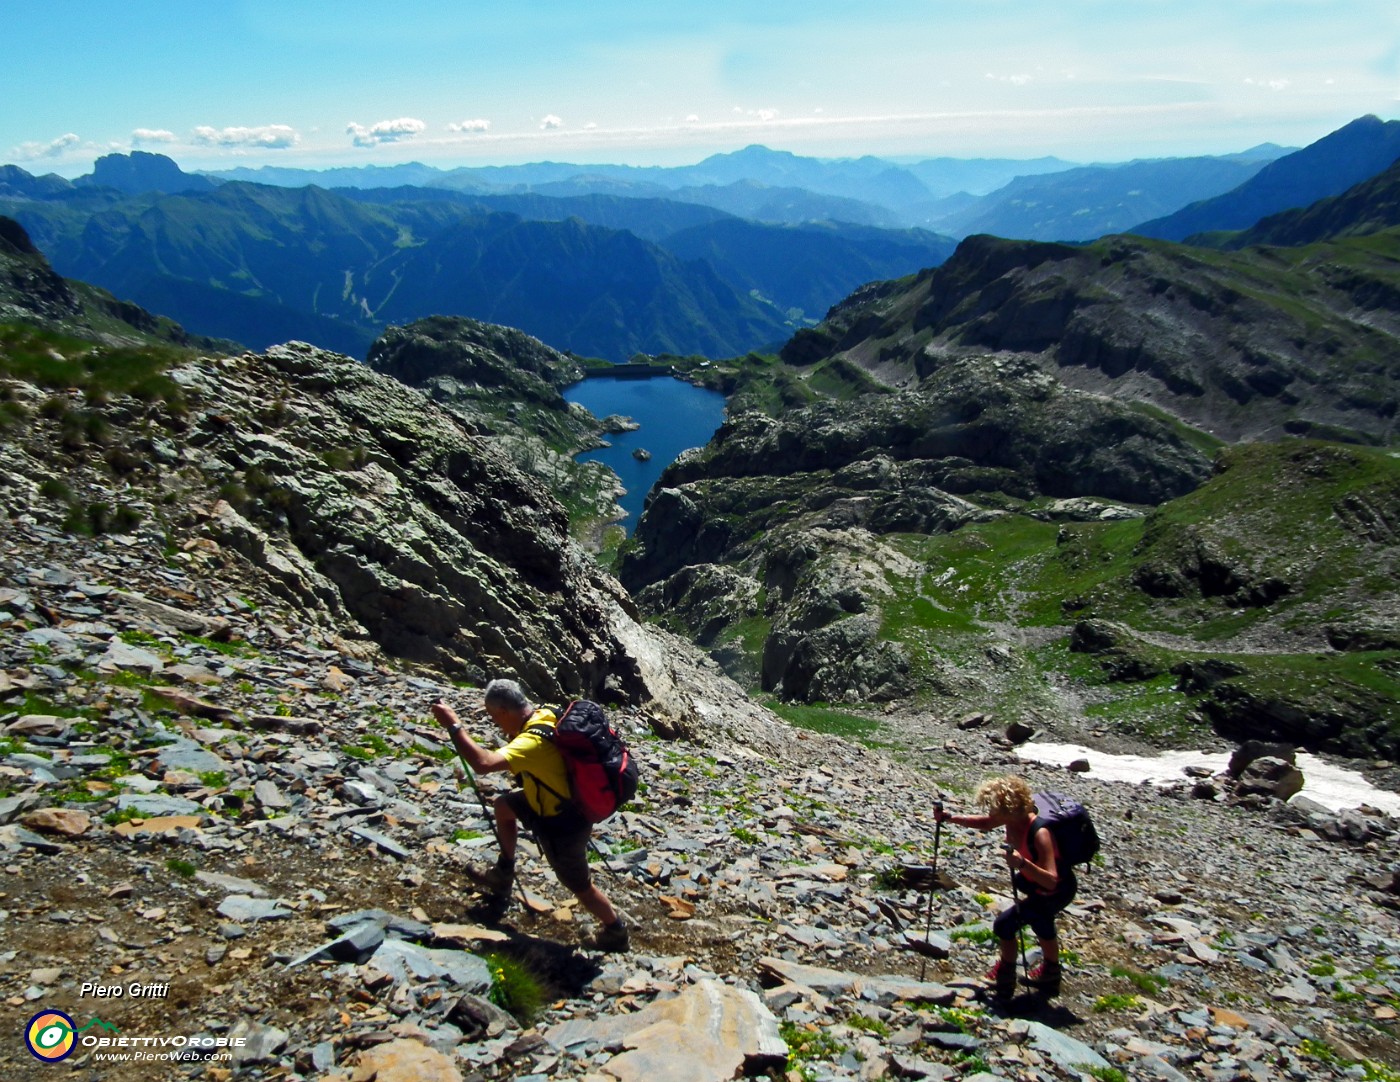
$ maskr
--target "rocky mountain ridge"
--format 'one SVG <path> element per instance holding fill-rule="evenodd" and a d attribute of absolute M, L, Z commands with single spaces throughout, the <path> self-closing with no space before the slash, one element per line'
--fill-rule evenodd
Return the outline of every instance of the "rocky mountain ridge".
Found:
<path fill-rule="evenodd" d="M 1397 375 L 1389 348 L 1399 328 L 1386 301 L 1395 275 L 1383 233 L 1375 240 L 1345 240 L 1317 247 L 1222 254 L 1120 236 L 1080 247 L 1009 242 L 989 237 L 968 238 L 946 264 L 907 280 L 870 286 L 839 305 L 818 328 L 799 332 L 782 350 L 785 361 L 800 368 L 831 361 L 848 361 L 892 387 L 912 387 L 952 361 L 993 352 L 1035 357 L 1046 373 L 1071 387 L 1151 405 L 1228 441 L 1273 438 L 1285 434 L 1333 435 L 1385 443 L 1394 438 L 1388 403 L 1394 400 Z"/>

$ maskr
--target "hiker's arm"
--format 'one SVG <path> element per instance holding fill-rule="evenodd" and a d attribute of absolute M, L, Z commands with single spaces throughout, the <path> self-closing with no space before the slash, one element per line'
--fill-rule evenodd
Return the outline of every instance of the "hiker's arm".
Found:
<path fill-rule="evenodd" d="M 1035 863 L 1013 850 L 1008 851 L 1008 863 L 1014 871 L 1020 871 L 1025 878 L 1034 884 L 1049 891 L 1055 891 L 1059 881 L 1054 837 L 1048 828 L 1042 827 L 1030 840 L 1030 846 L 1036 857 Z"/>
<path fill-rule="evenodd" d="M 989 830 L 996 824 L 992 823 L 988 815 L 960 815 L 944 812 L 940 812 L 936 818 L 941 822 L 949 822 L 953 824 L 983 831 Z"/>
<path fill-rule="evenodd" d="M 471 738 L 452 709 L 440 701 L 432 705 L 432 714 L 448 733 L 455 749 L 477 774 L 508 770 L 506 758 L 498 751 L 484 748 Z"/>

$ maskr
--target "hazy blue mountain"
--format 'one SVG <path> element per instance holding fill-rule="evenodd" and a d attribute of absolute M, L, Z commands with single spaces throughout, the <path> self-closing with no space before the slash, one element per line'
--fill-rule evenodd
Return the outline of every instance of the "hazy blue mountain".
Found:
<path fill-rule="evenodd" d="M 1060 171 L 1073 164 L 1049 157 L 1029 160 L 944 158 L 894 161 L 873 157 L 825 160 L 752 146 L 737 152 L 714 155 L 692 166 L 652 167 L 541 162 L 510 166 L 463 167 L 444 171 L 416 162 L 391 167 L 369 166 L 313 170 L 269 166 L 211 171 L 209 177 L 293 187 L 315 184 L 323 187 L 396 188 L 408 185 L 440 187 L 479 193 L 538 193 L 558 196 L 609 195 L 637 198 L 667 197 L 711 206 L 757 220 L 784 222 L 831 220 L 896 227 L 923 222 L 925 203 L 963 191 L 984 195 L 1018 176 Z"/>
<path fill-rule="evenodd" d="M 1373 115 L 1358 119 L 1306 147 L 1270 163 L 1235 190 L 1190 205 L 1172 214 L 1146 221 L 1134 227 L 1131 232 L 1164 239 L 1183 240 L 1196 234 L 1247 229 L 1268 215 L 1310 205 L 1323 198 L 1339 194 L 1388 168 L 1400 155 L 1400 121 L 1383 122 Z"/>
<path fill-rule="evenodd" d="M 921 230 L 887 231 L 830 223 L 789 226 L 768 225 L 737 219 L 729 219 L 682 231 L 663 242 L 663 246 L 684 260 L 705 260 L 728 281 L 773 303 L 794 318 L 819 319 L 833 303 L 867 282 L 897 277 L 942 263 L 953 251 L 956 241 Z"/>
<path fill-rule="evenodd" d="M 1152 178 L 1153 162 L 1081 166 L 1052 157 L 1029 159 L 888 159 L 874 156 L 822 160 L 756 145 L 680 167 L 545 162 L 438 170 L 417 162 L 393 167 L 368 166 L 320 171 L 272 168 L 229 170 L 209 175 L 279 185 L 386 189 L 413 185 L 486 195 L 610 196 L 633 199 L 668 199 L 702 204 L 746 218 L 770 222 L 838 221 L 894 228 L 913 226 L 963 234 L 982 231 L 1029 237 L 1090 237 L 1125 228 L 1154 213 L 1164 214 L 1240 183 L 1259 165 L 1286 152 L 1273 144 L 1263 144 L 1237 154 L 1198 159 L 1200 167 L 1166 164 L 1162 180 Z M 1063 188 L 1041 188 L 1033 179 L 1077 170 L 1141 169 L 1139 178 L 1127 172 L 1109 180 L 1092 171 L 1069 178 Z M 976 196 L 991 199 L 979 212 L 970 201 Z"/>
<path fill-rule="evenodd" d="M 165 275 L 152 275 L 131 282 L 126 294 L 143 307 L 166 313 L 181 313 L 180 320 L 197 324 L 203 334 L 249 343 L 251 348 L 264 349 L 289 341 L 302 341 L 362 359 L 380 332 L 378 326 L 302 310 L 266 295 L 246 294 L 212 283 Z"/>
<path fill-rule="evenodd" d="M 316 169 L 264 166 L 255 168 L 243 167 L 221 170 L 205 171 L 204 175 L 221 179 L 285 187 L 303 187 L 313 185 L 328 188 L 359 188 L 370 189 L 428 185 L 443 178 L 444 170 L 416 162 L 388 166 L 372 165 Z"/>
<path fill-rule="evenodd" d="M 814 192 L 804 188 L 768 186 L 755 181 L 743 180 L 721 185 L 714 184 L 671 188 L 650 184 L 635 184 L 604 177 L 580 176 L 564 181 L 546 183 L 531 188 L 532 193 L 571 197 L 585 193 L 608 194 L 632 199 L 655 197 L 707 206 L 743 218 L 772 223 L 797 224 L 811 222 L 833 221 L 890 228 L 904 228 L 907 215 L 873 203 L 851 198 Z"/>
<path fill-rule="evenodd" d="M 1085 166 L 1046 175 L 1018 177 L 1003 188 L 935 222 L 939 230 L 959 237 L 974 234 L 988 234 L 1010 238 L 1042 240 L 1087 240 L 1127 230 L 1148 216 L 1181 207 L 1184 203 L 1231 190 L 1265 167 L 1265 161 L 1214 157 L 1136 161 L 1121 165 Z"/>
<path fill-rule="evenodd" d="M 0 198 L 37 199 L 51 199 L 73 191 L 73 183 L 55 174 L 36 176 L 30 174 L 22 168 L 12 165 L 0 165 Z"/>
<path fill-rule="evenodd" d="M 986 195 L 1003 187 L 1016 178 L 1059 172 L 1074 168 L 1077 164 L 1053 157 L 1023 160 L 1013 159 L 961 159 L 941 157 L 898 163 L 922 183 L 933 197 L 940 198 L 957 194 Z"/>
<path fill-rule="evenodd" d="M 1321 200 L 1309 207 L 1285 212 L 1265 218 L 1248 231 L 1220 236 L 1221 248 L 1240 249 L 1257 245 L 1297 246 L 1400 230 L 1400 160 L 1382 173 L 1349 189 L 1340 195 Z M 1396 296 L 1390 303 L 1393 307 L 1400 297 Z"/>
<path fill-rule="evenodd" d="M 151 192 L 173 193 L 211 191 L 220 183 L 206 176 L 184 173 L 175 161 L 164 155 L 132 150 L 129 154 L 114 153 L 98 158 L 94 164 L 94 173 L 77 178 L 73 183 L 77 188 L 90 187 L 109 188 L 128 194 Z"/>
<path fill-rule="evenodd" d="M 627 185 L 632 193 L 654 195 L 660 189 L 720 188 L 739 183 L 757 184 L 766 188 L 803 189 L 812 193 L 877 205 L 900 213 L 900 222 L 909 221 L 904 208 L 931 199 L 931 193 L 911 172 L 882 159 L 869 156 L 855 159 L 816 159 L 754 145 L 732 153 L 714 155 L 694 165 L 676 167 L 604 165 L 575 165 L 552 162 L 458 169 L 445 174 L 439 183 L 448 187 L 474 188 L 484 184 L 501 189 L 535 189 L 545 185 L 572 184 L 574 192 L 621 192 L 615 185 Z"/>
<path fill-rule="evenodd" d="M 339 194 L 358 202 L 382 205 L 424 203 L 448 203 L 472 213 L 508 213 L 529 220 L 556 221 L 578 218 L 590 224 L 628 231 L 646 240 L 659 241 L 679 231 L 731 217 L 723 211 L 672 198 L 628 198 L 604 195 L 551 196 L 530 192 L 510 194 L 475 194 L 440 188 L 403 187 L 368 189 L 336 189 Z"/>

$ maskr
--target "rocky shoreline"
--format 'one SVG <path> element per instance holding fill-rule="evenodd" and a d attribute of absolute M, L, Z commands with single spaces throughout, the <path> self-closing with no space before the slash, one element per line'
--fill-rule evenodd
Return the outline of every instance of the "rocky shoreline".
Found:
<path fill-rule="evenodd" d="M 0 594 L 4 747 L 0 837 L 7 879 L 0 905 L 0 994 L 12 1033 L 43 1008 L 66 1010 L 80 1027 L 96 1017 L 131 1038 L 178 1034 L 238 1042 L 229 1060 L 111 1063 L 84 1046 L 68 1062 L 81 1076 L 106 1079 L 655 1079 L 728 1077 L 735 1069 L 817 1079 L 1391 1078 L 1400 1055 L 1400 936 L 1394 931 L 1400 885 L 1393 820 L 1357 814 L 1361 836 L 1329 838 L 1326 819 L 1274 803 L 1242 808 L 1175 788 L 1120 784 L 1018 761 L 987 734 L 931 720 L 919 737 L 938 753 L 915 765 L 827 736 L 776 728 L 775 743 L 749 747 L 705 731 L 692 741 L 661 740 L 640 711 L 619 713 L 644 767 L 640 802 L 599 830 L 602 881 L 635 925 L 632 954 L 604 957 L 578 949 L 587 923 L 536 858 L 521 866 L 527 899 L 493 927 L 471 920 L 462 863 L 493 848 L 489 827 L 426 719 L 427 704 L 444 692 L 473 716 L 477 693 L 344 643 L 243 584 L 120 535 L 81 540 L 36 525 L 10 524 Z M 989 920 L 1007 899 L 995 838 L 945 828 L 937 837 L 940 869 L 956 884 L 930 894 L 907 885 L 900 868 L 933 858 L 933 800 L 965 805 L 978 779 L 1015 768 L 1039 787 L 1073 791 L 1093 808 L 1106 846 L 1062 928 L 1069 967 L 1062 997 L 995 1008 L 981 996 Z M 524 966 L 543 983 L 543 1001 L 528 1021 L 500 1009 L 511 999 L 491 967 Z M 15 1042 L 0 1052 L 4 1078 L 49 1078 L 53 1070 Z M 166 995 L 99 1000 L 81 990 L 91 984 L 166 988 Z M 715 1034 L 704 1057 L 677 1035 Z"/>

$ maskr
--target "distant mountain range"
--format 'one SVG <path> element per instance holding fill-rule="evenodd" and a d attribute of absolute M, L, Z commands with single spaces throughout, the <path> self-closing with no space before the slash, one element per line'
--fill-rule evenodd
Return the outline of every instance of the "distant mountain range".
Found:
<path fill-rule="evenodd" d="M 639 352 L 722 356 L 776 345 L 864 282 L 907 274 L 945 259 L 955 243 L 929 232 L 834 224 L 768 227 L 686 202 L 606 196 L 552 197 L 529 193 L 482 195 L 440 188 L 294 189 L 186 177 L 170 159 L 147 154 L 102 159 L 93 176 L 71 184 L 8 167 L 0 174 L 0 206 L 23 223 L 62 274 L 90 281 L 201 331 L 259 348 L 297 337 L 361 357 L 384 327 L 438 314 L 462 315 L 521 328 L 560 349 L 617 361 Z"/>
<path fill-rule="evenodd" d="M 1075 241 L 1095 239 L 1106 234 L 1126 231 L 1145 219 L 1170 212 L 1188 202 L 1225 192 L 1240 186 L 1269 163 L 1258 158 L 1198 157 L 1127 163 L 1123 165 L 1081 167 L 1046 175 L 1019 177 L 998 191 L 934 220 L 939 231 L 960 237 L 979 233 L 1022 239 Z"/>
<path fill-rule="evenodd" d="M 1169 215 L 1145 222 L 1131 230 L 1139 235 L 1181 241 L 1201 233 L 1247 229 L 1265 216 L 1306 206 L 1339 193 L 1385 170 L 1400 157 L 1400 121 L 1383 121 L 1373 115 L 1358 119 L 1301 150 L 1275 160 L 1238 188 L 1183 208 Z"/>
<path fill-rule="evenodd" d="M 1078 166 L 1055 159 L 894 162 L 877 158 L 819 160 L 754 146 L 681 168 L 540 164 L 441 171 L 420 164 L 333 170 L 236 170 L 225 176 L 189 174 L 158 154 L 108 155 L 76 182 L 0 166 L 0 211 L 20 220 L 60 273 L 94 283 L 198 331 L 260 347 L 297 337 L 360 357 L 383 328 L 433 315 L 458 315 L 516 326 L 561 350 L 618 361 L 639 352 L 728 356 L 775 346 L 866 283 L 900 278 L 940 266 L 963 235 L 1083 242 L 1121 232 L 1195 237 L 1218 246 L 1235 242 L 1210 234 L 1247 229 L 1263 218 L 1339 193 L 1387 168 L 1400 152 L 1400 124 L 1366 116 L 1296 153 L 1269 144 L 1235 155 Z M 947 232 L 895 226 L 912 220 L 942 223 Z M 300 184 L 250 184 L 233 176 Z"/>

